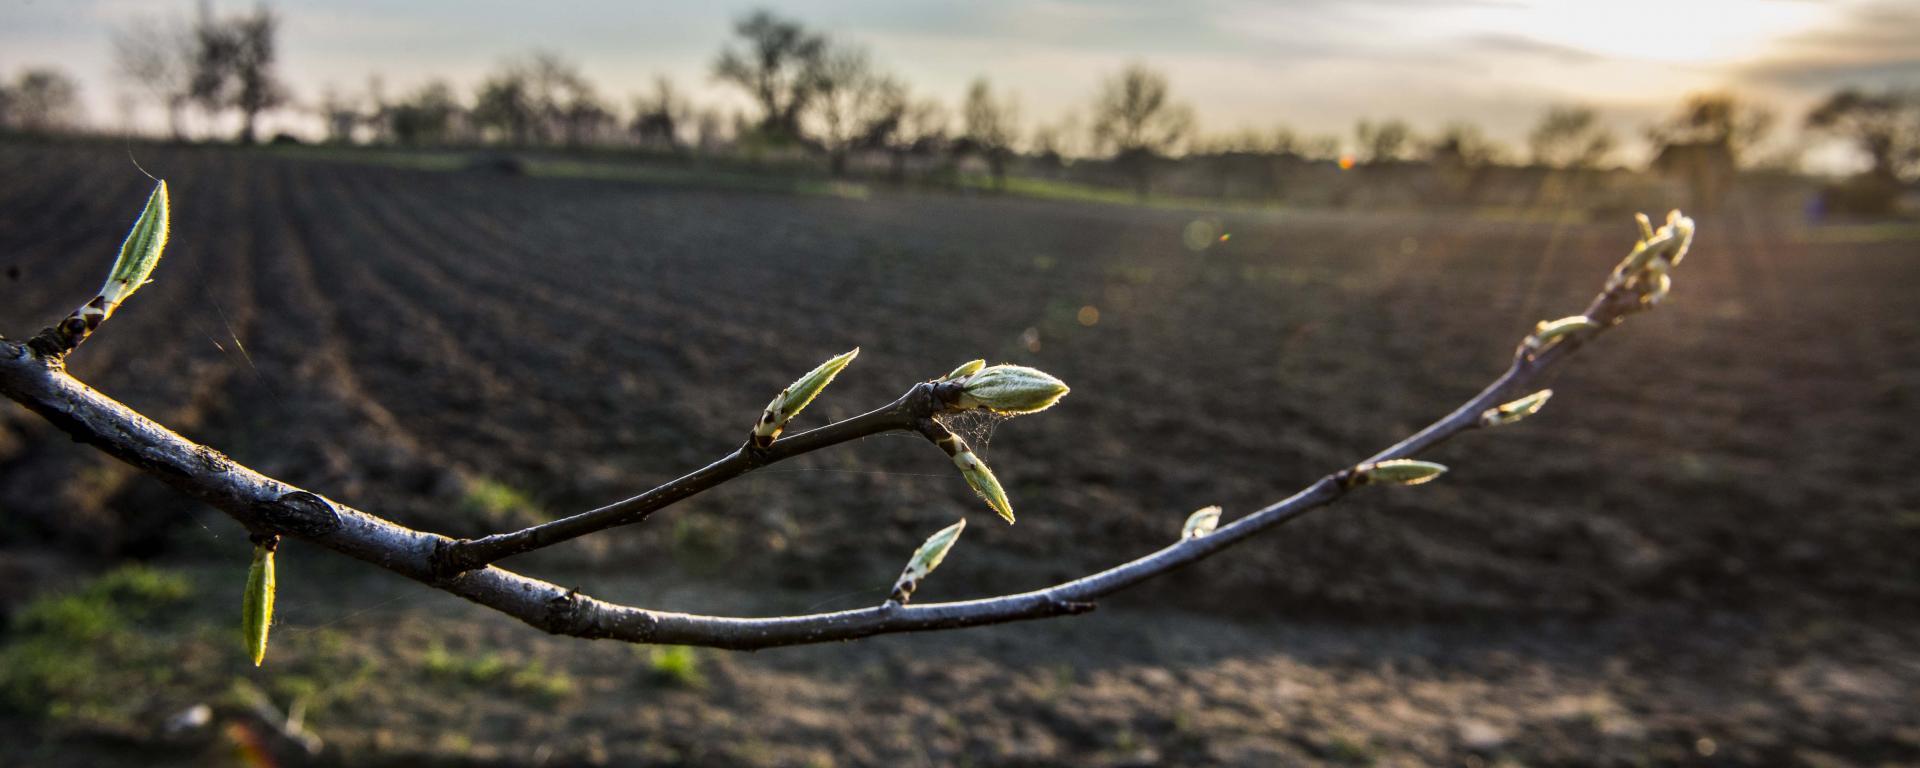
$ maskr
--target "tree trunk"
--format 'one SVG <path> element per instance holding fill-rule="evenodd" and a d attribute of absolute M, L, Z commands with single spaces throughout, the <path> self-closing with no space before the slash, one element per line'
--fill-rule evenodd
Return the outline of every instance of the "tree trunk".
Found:
<path fill-rule="evenodd" d="M 168 126 L 172 141 L 176 143 L 184 143 L 186 139 L 183 111 L 186 105 L 183 99 L 169 99 L 166 103 Z"/>

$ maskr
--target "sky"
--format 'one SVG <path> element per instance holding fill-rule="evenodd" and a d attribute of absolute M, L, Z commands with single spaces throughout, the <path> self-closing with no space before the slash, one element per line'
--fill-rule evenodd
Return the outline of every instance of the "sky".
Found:
<path fill-rule="evenodd" d="M 1596 106 L 1623 137 L 1636 137 L 1693 91 L 1728 88 L 1770 104 L 1790 126 L 1820 97 L 1840 85 L 1920 87 L 1920 0 L 1176 0 L 975 0 L 937 3 L 918 0 L 824 0 L 804 3 L 439 0 L 276 0 L 269 5 L 284 17 L 281 72 L 301 102 L 314 105 L 326 89 L 362 94 L 377 73 L 389 94 L 403 93 L 432 78 L 444 78 L 468 93 L 501 59 L 535 50 L 555 51 L 578 63 L 609 100 L 623 105 L 664 74 L 705 104 L 744 110 L 749 102 L 712 78 L 712 63 L 736 18 L 761 5 L 860 46 L 922 93 L 955 105 L 973 78 L 983 76 L 1017 95 L 1026 125 L 1084 114 L 1102 79 L 1132 61 L 1166 72 L 1178 99 L 1193 105 L 1205 134 L 1289 126 L 1304 133 L 1349 135 L 1358 119 L 1400 117 L 1429 132 L 1451 121 L 1471 121 L 1516 147 L 1548 105 L 1578 103 Z M 125 123 L 124 87 L 114 75 L 111 37 L 116 27 L 192 17 L 193 0 L 0 0 L 0 78 L 32 65 L 58 65 L 80 79 L 90 122 L 105 128 Z M 310 129 L 313 119 L 287 114 L 266 126 Z M 253 2 L 214 1 L 216 11 L 244 11 Z M 156 127 L 159 113 L 143 109 L 134 119 Z"/>

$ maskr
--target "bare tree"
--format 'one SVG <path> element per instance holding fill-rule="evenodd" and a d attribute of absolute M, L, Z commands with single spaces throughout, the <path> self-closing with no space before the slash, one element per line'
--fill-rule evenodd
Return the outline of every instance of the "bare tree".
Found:
<path fill-rule="evenodd" d="M 236 140 L 245 145 L 255 142 L 259 113 L 285 103 L 288 93 L 275 72 L 277 17 L 264 6 L 248 13 L 224 19 L 214 17 L 209 7 L 203 4 L 192 31 L 194 49 L 189 68 L 188 94 L 210 116 L 216 116 L 228 108 L 240 110 L 242 123 Z"/>
<path fill-rule="evenodd" d="M 1676 114 L 1664 122 L 1648 128 L 1648 136 L 1657 149 L 1650 166 L 1655 171 L 1683 182 L 1687 187 L 1690 206 L 1710 211 L 1719 210 L 1735 185 L 1738 170 L 1747 151 L 1766 137 L 1773 123 L 1772 113 L 1729 92 L 1692 94 Z"/>
<path fill-rule="evenodd" d="M 1835 93 L 1811 110 L 1806 118 L 1806 126 L 1815 133 L 1842 138 L 1852 143 L 1868 162 L 1866 171 L 1823 191 L 1823 202 L 1834 210 L 1870 214 L 1887 214 L 1896 211 L 1904 183 L 1920 176 L 1920 92 L 1889 89 L 1878 94 L 1848 88 Z"/>
<path fill-rule="evenodd" d="M 897 129 L 906 106 L 905 88 L 897 80 L 876 70 L 865 50 L 856 46 L 830 45 L 817 66 L 809 72 L 806 88 L 810 95 L 802 126 L 818 140 L 829 156 L 830 172 L 835 176 L 844 175 L 849 154 L 860 146 L 884 147 L 891 133 Z"/>
<path fill-rule="evenodd" d="M 1426 146 L 1427 156 L 1446 192 L 1457 201 L 1472 200 L 1485 181 L 1488 167 L 1504 160 L 1507 154 L 1505 148 L 1485 135 L 1477 125 L 1457 121 L 1444 127 L 1440 135 Z"/>
<path fill-rule="evenodd" d="M 1445 126 L 1439 136 L 1426 145 L 1428 159 L 1433 162 L 1472 168 L 1484 166 L 1504 161 L 1507 156 L 1506 148 L 1487 136 L 1476 124 L 1456 122 Z"/>
<path fill-rule="evenodd" d="M 376 73 L 368 75 L 366 89 L 366 113 L 361 116 L 361 123 L 370 129 L 372 141 L 377 144 L 385 144 L 394 141 L 395 105 L 388 96 L 384 77 Z"/>
<path fill-rule="evenodd" d="M 702 152 L 716 152 L 732 140 L 733 134 L 725 117 L 718 109 L 706 108 L 697 113 L 695 125 L 696 145 Z"/>
<path fill-rule="evenodd" d="M 1751 102 L 1731 92 L 1715 92 L 1690 95 L 1680 109 L 1667 120 L 1648 129 L 1648 136 L 1660 148 L 1689 145 L 1721 147 L 1736 164 L 1745 152 L 1765 139 L 1773 127 L 1774 115 L 1769 109 Z"/>
<path fill-rule="evenodd" d="M 1589 170 L 1599 167 L 1614 150 L 1617 138 L 1600 123 L 1598 113 L 1588 106 L 1552 106 L 1529 135 L 1528 143 L 1533 163 L 1546 167 L 1570 170 Z"/>
<path fill-rule="evenodd" d="M 274 70 L 277 53 L 276 46 L 277 16 L 262 6 L 250 14 L 241 15 L 230 22 L 236 43 L 232 75 L 235 85 L 232 104 L 242 113 L 242 126 L 238 139 L 241 144 L 251 144 L 255 140 L 257 118 L 262 111 L 282 105 L 287 99 L 287 92 Z"/>
<path fill-rule="evenodd" d="M 1011 95 L 1004 98 L 995 96 L 987 79 L 979 78 L 971 82 L 962 109 L 961 151 L 977 153 L 986 161 L 996 189 L 1005 190 L 1007 165 L 1013 154 L 1018 132 L 1018 103 Z"/>
<path fill-rule="evenodd" d="M 1157 158 L 1175 150 L 1193 128 L 1193 114 L 1189 107 L 1172 101 L 1166 76 L 1136 62 L 1104 82 L 1093 107 L 1092 126 L 1093 143 L 1098 150 L 1111 152 L 1116 162 L 1133 177 L 1138 195 L 1144 198 L 1149 192 L 1152 165 Z"/>
<path fill-rule="evenodd" d="M 1204 559 L 1369 485 L 1422 483 L 1437 478 L 1446 467 L 1413 458 L 1458 434 L 1518 421 L 1540 410 L 1552 392 L 1539 388 L 1573 353 L 1632 314 L 1657 306 L 1671 288 L 1670 275 L 1690 245 L 1695 225 L 1675 211 L 1657 232 L 1643 215 L 1639 240 L 1581 314 L 1537 325 L 1518 344 L 1505 373 L 1458 408 L 1413 435 L 1356 463 L 1331 472 L 1290 496 L 1222 525 L 1218 506 L 1188 515 L 1172 544 L 1132 561 L 1045 589 L 960 602 L 908 605 L 916 588 L 953 549 L 964 524 L 938 531 L 910 557 L 887 600 L 868 608 L 768 618 L 706 616 L 617 605 L 503 569 L 496 562 L 622 525 L 639 523 L 660 509 L 782 460 L 882 433 L 919 434 L 941 450 L 993 512 L 1011 523 L 1015 516 L 1006 490 L 964 440 L 934 418 L 970 409 L 1018 415 L 1043 410 L 1068 393 L 1065 384 L 1035 369 L 971 361 L 945 375 L 912 385 L 895 401 L 853 418 L 789 435 L 790 423 L 854 359 L 858 349 L 829 360 L 774 396 L 737 450 L 698 470 L 622 502 L 519 530 L 473 539 L 456 539 L 414 530 L 258 473 L 209 447 L 195 443 L 74 378 L 66 360 L 152 275 L 167 238 L 168 199 L 161 181 L 96 297 L 25 343 L 0 340 L 0 392 L 69 434 L 232 516 L 249 530 L 254 547 L 242 617 L 249 651 L 257 665 L 265 654 L 272 617 L 275 550 L 282 537 L 294 536 L 459 596 L 554 633 L 639 642 L 749 649 L 844 640 L 886 633 L 941 630 L 1081 613 L 1094 609 L 1094 601 Z"/>
<path fill-rule="evenodd" d="M 28 133 L 44 134 L 70 131 L 79 127 L 82 114 L 79 99 L 79 85 L 72 77 L 57 69 L 41 67 L 24 70 L 10 87 L 0 88 L 0 128 Z"/>
<path fill-rule="evenodd" d="M 745 50 L 725 47 L 715 65 L 715 78 L 738 85 L 753 97 L 763 113 L 758 127 L 767 135 L 789 139 L 801 139 L 800 120 L 814 94 L 813 87 L 828 46 L 825 37 L 807 30 L 797 22 L 781 18 L 768 11 L 758 10 L 739 20 L 735 26 L 736 35 L 743 39 Z"/>
<path fill-rule="evenodd" d="M 490 77 L 481 84 L 476 95 L 473 116 L 477 128 L 494 131 L 497 139 L 516 146 L 523 146 L 532 143 L 538 118 L 526 78 L 519 72 L 509 69 Z"/>
<path fill-rule="evenodd" d="M 580 147 L 602 142 L 610 138 L 618 132 L 618 122 L 612 111 L 598 96 L 597 92 L 588 81 L 581 79 L 576 81 L 577 85 L 565 92 L 564 100 L 559 102 L 556 114 L 563 143 L 569 147 Z"/>
<path fill-rule="evenodd" d="M 446 144 L 454 140 L 457 122 L 463 113 L 463 108 L 452 86 L 445 81 L 435 80 L 424 84 L 410 95 L 387 107 L 388 123 L 393 139 L 403 145 L 414 146 Z"/>
<path fill-rule="evenodd" d="M 216 119 L 226 107 L 230 96 L 230 61 L 238 55 L 235 51 L 236 43 L 226 26 L 213 16 L 210 5 L 203 2 L 199 7 L 199 12 L 190 30 L 193 49 L 189 62 L 188 89 L 190 100 L 199 107 L 208 120 Z"/>
<path fill-rule="evenodd" d="M 1405 121 L 1398 119 L 1389 119 L 1378 123 L 1368 120 L 1361 120 L 1355 127 L 1355 138 L 1359 149 L 1360 161 L 1369 165 L 1407 160 L 1418 143 L 1411 128 Z"/>
<path fill-rule="evenodd" d="M 630 126 L 630 132 L 640 145 L 678 151 L 683 145 L 682 134 L 689 122 L 692 109 L 688 101 L 679 93 L 669 78 L 663 75 L 655 78 L 653 94 L 635 99 L 635 116 Z"/>
<path fill-rule="evenodd" d="M 1067 139 L 1061 127 L 1055 124 L 1039 124 L 1033 130 L 1029 143 L 1031 154 L 1038 163 L 1048 167 L 1059 168 L 1066 164 L 1066 146 Z"/>
<path fill-rule="evenodd" d="M 356 130 L 370 118 L 363 114 L 353 98 L 342 93 L 335 87 L 329 86 L 324 88 L 317 109 L 326 131 L 326 141 L 335 144 L 349 144 L 353 142 Z"/>
<path fill-rule="evenodd" d="M 907 159 L 911 156 L 937 156 L 941 153 L 948 138 L 950 118 L 945 108 L 938 102 L 931 99 L 914 99 L 903 92 L 900 96 L 902 107 L 897 126 L 887 137 L 887 147 L 891 160 L 891 176 L 896 183 L 905 182 Z"/>
<path fill-rule="evenodd" d="M 602 105 L 591 85 L 573 64 L 552 52 L 537 52 L 524 58 L 509 60 L 481 84 L 473 112 L 475 123 L 484 129 L 493 129 L 498 137 L 513 145 L 551 144 L 563 142 L 570 145 L 584 144 L 611 129 L 614 123 L 611 112 Z"/>
<path fill-rule="evenodd" d="M 1874 93 L 1848 88 L 1836 92 L 1809 112 L 1806 118 L 1806 127 L 1851 141 L 1869 163 L 1868 173 L 1889 179 L 1908 180 L 1920 176 L 1920 93 L 1894 90 Z"/>
<path fill-rule="evenodd" d="M 180 24 L 146 18 L 117 29 L 113 33 L 115 64 L 118 74 L 142 90 L 161 107 L 166 117 L 169 136 L 176 141 L 184 140 L 185 136 L 182 113 L 191 100 L 191 73 L 193 54 L 193 37 Z"/>

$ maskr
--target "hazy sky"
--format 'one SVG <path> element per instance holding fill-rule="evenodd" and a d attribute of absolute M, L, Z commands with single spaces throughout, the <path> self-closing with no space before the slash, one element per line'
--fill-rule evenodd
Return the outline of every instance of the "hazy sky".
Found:
<path fill-rule="evenodd" d="M 1425 129 L 1462 119 L 1480 123 L 1498 138 L 1517 141 L 1548 103 L 1581 102 L 1597 105 L 1629 137 L 1694 90 L 1730 87 L 1771 102 L 1795 123 L 1807 104 L 1839 83 L 1920 85 L 1920 0 L 1350 0 L 1346 2 L 1218 0 L 974 0 L 946 3 L 905 0 L 830 0 L 806 3 L 426 0 L 418 2 L 279 0 L 270 4 L 284 16 L 282 72 L 302 101 L 312 103 L 327 86 L 359 94 L 375 72 L 395 94 L 437 75 L 468 89 L 502 57 L 535 49 L 557 50 L 580 64 L 608 98 L 623 105 L 658 73 L 670 76 L 705 102 L 745 107 L 745 100 L 712 82 L 711 63 L 736 17 L 762 4 L 848 41 L 859 43 L 921 91 L 953 104 L 973 77 L 983 75 L 1018 94 L 1028 123 L 1082 111 L 1101 78 L 1133 59 L 1167 71 L 1178 96 L 1194 105 L 1208 133 L 1285 124 L 1307 132 L 1348 134 L 1357 118 L 1400 116 Z M 0 0 L 0 74 L 35 64 L 58 64 L 82 80 L 91 121 L 108 126 L 119 120 L 109 35 L 116 26 L 194 13 L 192 1 Z M 252 4 L 227 1 L 214 8 L 237 11 Z"/>

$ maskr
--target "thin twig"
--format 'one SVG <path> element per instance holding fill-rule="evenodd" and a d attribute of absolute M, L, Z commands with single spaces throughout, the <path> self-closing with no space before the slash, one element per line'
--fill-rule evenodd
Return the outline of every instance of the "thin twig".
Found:
<path fill-rule="evenodd" d="M 907 606 L 891 601 L 873 608 L 770 618 L 741 618 L 664 612 L 603 602 L 566 588 L 489 565 L 468 570 L 448 568 L 449 554 L 467 546 L 469 557 L 526 551 L 631 520 L 769 462 L 888 430 L 921 429 L 945 399 L 939 383 L 918 384 L 896 403 L 847 421 L 792 436 L 756 453 L 744 450 L 674 482 L 615 505 L 522 531 L 465 543 L 401 526 L 261 474 L 177 434 L 68 375 L 61 354 L 44 355 L 26 345 L 0 340 L 0 392 L 46 418 L 57 427 L 229 514 L 256 535 L 284 535 L 304 539 L 505 613 L 545 631 L 581 637 L 747 649 L 836 641 L 889 633 L 950 629 L 1086 612 L 1101 598 L 1211 556 L 1248 538 L 1339 499 L 1355 487 L 1356 467 L 1417 454 L 1481 424 L 1481 415 L 1513 395 L 1533 391 L 1577 349 L 1630 314 L 1650 306 L 1666 292 L 1665 264 L 1659 264 L 1657 291 L 1630 256 L 1577 323 L 1562 325 L 1550 342 L 1537 333 L 1519 347 L 1508 370 L 1466 403 L 1422 430 L 1350 468 L 1321 477 L 1302 491 L 1202 536 L 1186 538 L 1138 559 L 1045 589 L 984 599 Z M 1686 250 L 1682 239 L 1671 260 Z"/>
<path fill-rule="evenodd" d="M 843 640 L 887 633 L 949 629 L 1085 612 L 1097 599 L 1209 556 L 1253 535 L 1345 495 L 1338 473 L 1323 477 L 1301 492 L 1199 538 L 1184 540 L 1131 562 L 1047 589 L 980 600 L 873 608 L 778 618 L 737 618 L 662 612 L 602 602 L 572 590 L 490 566 L 445 579 L 434 555 L 455 542 L 443 536 L 406 528 L 257 473 L 179 435 L 90 388 L 17 343 L 0 347 L 0 389 L 77 439 L 92 444 L 231 515 L 252 530 L 302 538 L 485 605 L 552 633 L 640 642 L 748 649 Z M 1370 461 L 1404 457 L 1476 426 L 1478 413 L 1499 404 L 1506 393 L 1527 389 L 1564 359 L 1578 343 L 1560 343 L 1535 356 L 1519 355 L 1504 375 L 1456 411 L 1401 444 L 1375 455 Z M 805 440 L 824 428 L 787 438 L 808 451 L 828 444 L 828 436 Z M 861 423 L 863 429 L 890 422 L 891 416 Z"/>
<path fill-rule="evenodd" d="M 893 403 L 865 414 L 780 439 L 763 449 L 749 440 L 736 451 L 696 471 L 622 501 L 582 513 L 516 531 L 449 543 L 439 560 L 439 571 L 449 577 L 518 554 L 529 552 L 613 527 L 639 522 L 660 509 L 714 487 L 761 467 L 792 457 L 877 434 L 895 431 L 913 431 L 918 421 L 944 409 L 931 382 L 915 386 Z"/>

